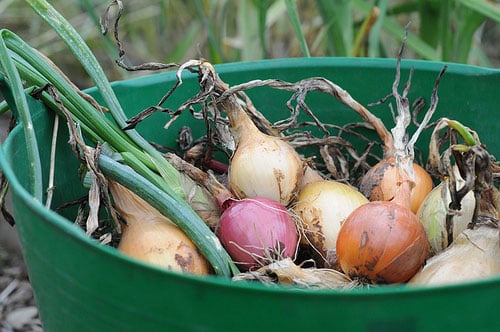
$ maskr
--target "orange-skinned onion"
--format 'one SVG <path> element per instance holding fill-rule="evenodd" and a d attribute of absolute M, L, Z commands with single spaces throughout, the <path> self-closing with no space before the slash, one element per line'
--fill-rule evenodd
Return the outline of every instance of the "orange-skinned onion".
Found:
<path fill-rule="evenodd" d="M 381 161 L 372 167 L 363 177 L 360 184 L 360 192 L 364 194 L 370 201 L 389 201 L 394 198 L 397 186 L 397 170 L 394 158 L 389 158 Z M 416 213 L 424 200 L 433 188 L 433 181 L 427 171 L 417 164 L 413 163 L 415 185 L 412 190 L 410 206 L 413 213 Z"/>
<path fill-rule="evenodd" d="M 425 260 L 428 246 L 428 242 L 424 228 L 416 216 L 406 208 L 394 202 L 379 201 L 371 202 L 361 206 L 351 213 L 343 224 L 338 236 L 336 245 L 338 260 L 343 271 L 352 278 L 356 278 L 365 282 L 378 283 L 403 283 L 410 279 L 421 267 Z"/>

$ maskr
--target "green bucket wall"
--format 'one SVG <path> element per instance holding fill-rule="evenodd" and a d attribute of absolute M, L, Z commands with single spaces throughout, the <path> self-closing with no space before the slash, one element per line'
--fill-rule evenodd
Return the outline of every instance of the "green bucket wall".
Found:
<path fill-rule="evenodd" d="M 255 283 L 236 283 L 217 277 L 196 277 L 167 272 L 131 260 L 111 248 L 99 245 L 70 221 L 75 216 L 69 211 L 65 217 L 47 209 L 33 199 L 27 191 L 29 170 L 22 127 L 18 127 L 6 138 L 0 163 L 11 185 L 15 216 L 25 258 L 45 331 L 329 331 L 339 330 L 362 331 L 491 331 L 500 329 L 500 278 L 443 287 L 414 288 L 392 286 L 345 291 L 292 289 L 287 287 L 270 287 Z M 310 59 L 288 59 L 219 65 L 217 69 L 222 79 L 231 84 L 242 83 L 252 79 L 279 78 L 290 81 L 316 76 L 323 76 L 338 84 L 363 104 L 376 101 L 390 93 L 395 71 L 395 61 L 386 59 L 347 59 L 314 58 Z M 463 65 L 450 64 L 438 90 L 440 99 L 435 119 L 444 116 L 455 118 L 477 131 L 492 153 L 499 156 L 498 134 L 500 75 L 498 71 Z M 131 115 L 157 102 L 176 80 L 173 72 L 113 83 L 115 90 L 126 112 Z M 66 126 L 61 127 L 56 164 L 56 188 L 53 207 L 84 195 L 77 173 L 78 162 L 67 144 Z M 410 92 L 410 100 L 422 96 L 428 102 L 437 74 L 444 64 L 419 61 L 403 61 L 403 83 L 412 65 L 415 69 Z M 309 105 L 324 120 L 339 124 L 360 120 L 357 115 L 331 97 L 315 93 L 308 98 Z M 39 142 L 44 174 L 48 174 L 53 115 L 37 102 L 30 105 Z M 174 145 L 179 125 L 188 123 L 201 133 L 202 126 L 194 123 L 187 114 L 168 132 L 161 127 L 168 117 L 164 114 L 158 114 L 137 128 L 147 137 L 161 144 Z M 285 118 L 287 114 L 285 103 L 290 94 L 260 87 L 249 92 L 256 106 L 272 119 Z M 183 87 L 169 100 L 169 106 L 174 107 L 196 92 L 196 77 L 186 72 Z M 388 105 L 376 107 L 377 115 L 389 120 Z M 97 91 L 91 91 L 99 99 Z"/>

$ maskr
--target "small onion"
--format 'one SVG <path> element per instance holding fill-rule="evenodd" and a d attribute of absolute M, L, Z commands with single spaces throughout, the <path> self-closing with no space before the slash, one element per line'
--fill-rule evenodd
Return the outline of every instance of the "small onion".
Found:
<path fill-rule="evenodd" d="M 368 203 L 368 199 L 354 188 L 348 185 L 334 181 L 322 180 L 305 185 L 300 191 L 294 209 L 302 223 L 302 227 L 305 235 L 302 239 L 302 243 L 312 245 L 322 256 L 326 261 L 326 266 L 334 267 L 336 264 L 336 247 L 337 237 L 342 224 L 349 214 L 358 207 L 364 204 Z"/>
<path fill-rule="evenodd" d="M 373 283 L 401 283 L 407 281 L 418 271 L 425 261 L 428 244 L 424 229 L 417 217 L 406 208 L 394 202 L 379 201 L 377 202 L 370 202 L 361 206 L 348 216 L 339 233 L 336 246 L 339 263 L 343 271 L 350 277 Z"/>
<path fill-rule="evenodd" d="M 183 231 L 141 198 L 123 186 L 110 180 L 109 185 L 114 201 L 115 207 L 126 222 L 123 228 L 118 250 L 126 255 L 146 263 L 169 270 L 203 275 L 210 274 L 210 265 L 195 245 Z"/>
<path fill-rule="evenodd" d="M 425 229 L 429 242 L 429 248 L 428 257 L 433 256 L 449 246 L 448 239 L 448 234 L 446 228 L 447 207 L 451 201 L 451 197 L 449 189 L 445 183 L 439 183 L 428 195 L 422 204 L 417 214 Z M 453 228 L 453 241 L 464 230 L 471 221 L 473 216 L 475 205 L 475 200 L 473 191 L 471 191 L 462 198 L 461 204 L 462 208 L 452 216 Z"/>
<path fill-rule="evenodd" d="M 294 222 L 286 208 L 278 202 L 262 197 L 255 197 L 240 200 L 226 201 L 227 208 L 223 212 L 217 231 L 217 235 L 226 249 L 233 259 L 242 269 L 246 270 L 260 267 L 279 259 L 288 258 L 294 258 L 298 244 L 298 233 Z"/>
<path fill-rule="evenodd" d="M 360 191 L 371 201 L 387 201 L 392 200 L 395 196 L 397 185 L 397 168 L 394 158 L 389 158 L 381 161 L 371 168 L 363 177 L 360 184 Z M 433 185 L 432 179 L 428 173 L 422 167 L 415 163 L 413 163 L 414 173 L 414 179 L 415 185 L 411 193 L 411 211 L 415 214 L 425 198 L 432 189 Z"/>

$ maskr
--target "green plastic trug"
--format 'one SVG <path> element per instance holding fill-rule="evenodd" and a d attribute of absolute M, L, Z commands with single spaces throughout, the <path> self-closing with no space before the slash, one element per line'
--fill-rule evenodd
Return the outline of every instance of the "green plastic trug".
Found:
<path fill-rule="evenodd" d="M 236 283 L 217 277 L 195 277 L 166 272 L 126 258 L 112 248 L 105 247 L 88 238 L 65 217 L 74 218 L 74 211 L 66 211 L 62 216 L 47 210 L 26 193 L 29 168 L 26 159 L 23 131 L 17 127 L 9 136 L 4 146 L 5 156 L 0 155 L 0 163 L 10 180 L 16 219 L 25 257 L 45 331 L 251 331 L 255 330 L 292 331 L 348 330 L 353 331 L 487 331 L 498 330 L 498 300 L 500 296 L 500 278 L 453 286 L 428 288 L 384 287 L 346 291 L 301 290 L 284 287 L 270 287 L 255 283 Z M 376 101 L 390 93 L 395 71 L 395 60 L 311 58 L 307 59 L 289 59 L 220 65 L 217 69 L 222 79 L 232 85 L 253 79 L 276 78 L 293 81 L 315 76 L 323 76 L 338 84 L 364 105 Z M 499 130 L 498 91 L 500 75 L 497 71 L 462 65 L 450 64 L 439 88 L 440 99 L 435 118 L 446 116 L 457 120 L 478 132 L 491 153 L 500 156 L 500 147 L 496 145 Z M 163 73 L 112 84 L 129 117 L 157 102 L 175 79 L 174 73 Z M 53 206 L 84 195 L 77 173 L 78 162 L 66 142 L 67 136 L 60 134 L 56 164 L 56 187 Z M 402 82 L 406 79 L 410 66 L 415 67 L 410 93 L 410 100 L 421 97 L 428 101 L 442 63 L 402 61 Z M 203 124 L 194 122 L 188 114 L 166 131 L 160 123 L 166 122 L 166 114 L 157 114 L 138 128 L 147 138 L 168 145 L 174 144 L 178 130 L 182 124 L 190 124 L 195 133 L 203 133 Z M 341 124 L 360 120 L 356 114 L 329 96 L 314 93 L 307 101 L 323 120 Z M 282 91 L 260 88 L 248 92 L 257 108 L 272 119 L 285 118 L 288 111 L 285 104 L 290 95 Z M 43 174 L 47 176 L 48 170 L 52 117 L 39 106 L 32 110 L 42 160 Z M 196 75 L 186 75 L 183 86 L 169 101 L 174 108 L 197 91 Z M 392 120 L 387 104 L 371 108 L 389 124 Z M 418 147 L 426 153 L 428 141 L 424 134 Z"/>

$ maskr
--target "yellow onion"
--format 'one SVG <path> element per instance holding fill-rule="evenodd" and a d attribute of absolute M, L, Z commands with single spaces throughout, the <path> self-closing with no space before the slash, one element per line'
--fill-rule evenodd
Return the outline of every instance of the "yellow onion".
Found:
<path fill-rule="evenodd" d="M 126 255 L 155 266 L 174 271 L 203 275 L 210 274 L 210 266 L 194 244 L 182 230 L 142 199 L 131 191 L 117 183 L 110 181 L 109 185 L 114 201 L 115 208 L 125 221 L 120 241 L 117 249 Z"/>
<path fill-rule="evenodd" d="M 397 169 L 395 159 L 391 158 L 384 159 L 371 168 L 363 177 L 360 184 L 360 191 L 371 201 L 387 201 L 392 200 L 395 196 L 397 185 Z M 411 192 L 411 198 L 410 207 L 412 212 L 416 213 L 422 203 L 433 187 L 433 181 L 427 171 L 417 164 L 413 162 L 414 182 L 415 184 Z"/>
<path fill-rule="evenodd" d="M 306 185 L 300 190 L 294 210 L 297 214 L 302 223 L 302 227 L 305 237 L 302 238 L 302 243 L 312 245 L 319 254 L 326 260 L 325 265 L 333 267 L 336 265 L 336 247 L 337 237 L 343 222 L 352 211 L 363 204 L 368 203 L 368 199 L 354 188 L 348 185 L 334 181 L 323 180 L 310 183 Z"/>
<path fill-rule="evenodd" d="M 236 142 L 236 150 L 231 158 L 228 175 L 231 191 L 239 198 L 254 197 L 258 196 L 268 198 L 287 206 L 295 197 L 305 166 L 299 155 L 289 143 L 279 138 L 262 133 L 254 124 L 250 118 L 237 103 L 228 101 L 224 106 L 230 121 L 231 130 Z"/>
<path fill-rule="evenodd" d="M 475 280 L 500 275 L 500 255 L 499 232 L 498 228 L 487 225 L 481 225 L 475 229 L 466 229 L 458 236 L 450 246 L 438 254 L 429 259 L 426 264 L 409 282 L 409 284 L 416 285 L 437 285 L 450 284 Z"/>
<path fill-rule="evenodd" d="M 447 183 L 439 183 L 428 195 L 422 204 L 417 214 L 425 229 L 429 242 L 429 248 L 428 257 L 433 256 L 449 246 L 449 238 L 446 226 L 446 222 L 448 207 L 451 201 L 451 195 Z M 461 204 L 461 210 L 453 212 L 452 219 L 452 240 L 456 239 L 459 234 L 464 230 L 471 221 L 474 213 L 475 203 L 474 193 L 471 191 L 463 197 Z"/>

